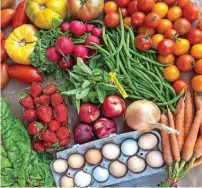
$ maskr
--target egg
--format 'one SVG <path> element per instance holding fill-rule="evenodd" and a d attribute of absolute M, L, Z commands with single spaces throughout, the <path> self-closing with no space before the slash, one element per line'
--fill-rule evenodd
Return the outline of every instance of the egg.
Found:
<path fill-rule="evenodd" d="M 74 179 L 65 175 L 66 176 L 63 176 L 60 180 L 60 187 L 65 188 L 69 187 L 67 188 L 73 188 L 74 186 Z"/>
<path fill-rule="evenodd" d="M 126 140 L 122 142 L 121 146 L 121 150 L 123 154 L 127 156 L 131 156 L 137 153 L 138 149 L 138 146 L 137 142 L 133 139 L 126 139 Z"/>
<path fill-rule="evenodd" d="M 92 176 L 88 173 L 82 170 L 80 171 L 78 171 L 75 175 L 74 180 L 75 184 L 79 187 L 88 187 L 90 184 L 92 180 Z"/>
<path fill-rule="evenodd" d="M 146 133 L 144 134 L 139 138 L 138 143 L 139 147 L 145 150 L 150 150 L 154 148 L 158 143 L 158 139 L 157 136 L 152 133 Z"/>
<path fill-rule="evenodd" d="M 75 154 L 71 154 L 68 158 L 68 161 L 67 161 L 70 167 L 75 169 L 79 169 L 83 167 L 85 163 L 85 159 L 84 159 L 83 155 L 77 153 L 73 153 Z"/>
<path fill-rule="evenodd" d="M 111 143 L 107 143 L 109 144 L 104 145 L 102 149 L 102 153 L 105 158 L 109 160 L 113 160 L 118 158 L 120 154 L 120 149 L 118 145 Z"/>
<path fill-rule="evenodd" d="M 158 168 L 163 166 L 164 164 L 163 156 L 161 152 L 159 151 L 153 151 L 149 152 L 146 156 L 146 161 L 148 165 L 154 168 Z"/>
<path fill-rule="evenodd" d="M 111 162 L 109 166 L 109 170 L 112 175 L 118 178 L 120 178 L 126 175 L 127 171 L 127 168 L 125 164 L 117 160 L 112 162 Z"/>
<path fill-rule="evenodd" d="M 68 167 L 68 165 L 65 159 L 63 159 L 59 158 L 59 159 L 54 160 L 52 164 L 53 171 L 57 173 L 63 173 L 67 171 Z"/>
<path fill-rule="evenodd" d="M 102 159 L 102 154 L 100 150 L 99 149 L 95 149 L 93 148 L 91 149 L 90 149 L 86 152 L 85 157 L 86 161 L 90 164 L 95 165 L 100 163 Z"/>
<path fill-rule="evenodd" d="M 129 170 L 131 170 L 133 172 L 138 173 L 143 171 L 146 167 L 146 163 L 144 159 L 138 156 L 133 156 L 129 158 L 127 162 L 127 166 Z"/>
<path fill-rule="evenodd" d="M 96 166 L 98 167 L 94 168 L 93 172 L 93 176 L 96 181 L 101 182 L 106 182 L 104 181 L 108 180 L 109 176 L 109 172 L 108 169 L 105 168 L 101 166 Z"/>

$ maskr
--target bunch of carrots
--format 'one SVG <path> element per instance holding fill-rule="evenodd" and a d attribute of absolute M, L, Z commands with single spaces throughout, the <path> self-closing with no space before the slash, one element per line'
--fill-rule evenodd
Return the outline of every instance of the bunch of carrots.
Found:
<path fill-rule="evenodd" d="M 198 93 L 195 92 L 193 99 L 190 90 L 188 90 L 185 97 L 181 97 L 176 106 L 177 110 L 177 115 L 173 117 L 173 115 L 168 108 L 168 117 L 163 114 L 161 116 L 161 123 L 162 123 L 178 130 L 180 134 L 178 135 L 173 134 L 169 134 L 163 130 L 161 131 L 162 141 L 163 154 L 165 162 L 168 168 L 168 176 L 158 187 L 173 187 L 194 167 L 202 164 L 202 100 Z"/>

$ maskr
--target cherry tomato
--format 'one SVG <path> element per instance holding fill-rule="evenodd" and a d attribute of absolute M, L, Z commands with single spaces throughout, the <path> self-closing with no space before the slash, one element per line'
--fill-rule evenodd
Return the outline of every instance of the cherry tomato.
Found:
<path fill-rule="evenodd" d="M 178 56 L 185 54 L 188 52 L 190 48 L 190 44 L 188 40 L 186 39 L 178 38 L 175 43 L 175 47 L 174 54 Z"/>
<path fill-rule="evenodd" d="M 128 14 L 131 15 L 135 12 L 138 11 L 137 6 L 138 0 L 134 0 L 130 2 L 127 9 Z"/>
<path fill-rule="evenodd" d="M 196 75 L 198 76 L 194 76 L 191 81 L 191 85 L 193 89 L 197 92 L 202 92 L 202 75 Z"/>
<path fill-rule="evenodd" d="M 154 35 L 155 31 L 155 29 L 153 28 L 149 28 L 145 26 L 142 26 L 138 28 L 137 33 L 140 34 L 147 34 L 151 36 Z"/>
<path fill-rule="evenodd" d="M 131 27 L 132 26 L 131 17 L 126 17 L 126 19 L 125 17 L 123 21 L 124 25 L 128 25 L 126 26 Z"/>
<path fill-rule="evenodd" d="M 1 37 L 1 42 L 5 39 L 5 35 L 1 30 L 1 35 L 0 33 Z"/>
<path fill-rule="evenodd" d="M 151 11 L 155 4 L 155 0 L 139 0 L 137 4 L 137 6 L 138 10 L 143 12 L 146 13 L 150 11 Z"/>
<path fill-rule="evenodd" d="M 143 25 L 145 20 L 145 14 L 141 12 L 135 12 L 131 17 L 132 24 L 134 27 L 138 27 Z"/>
<path fill-rule="evenodd" d="M 193 70 L 194 65 L 194 61 L 195 61 L 193 57 L 190 55 L 186 54 L 181 56 L 177 59 L 176 64 L 176 65 L 180 71 L 184 72 L 188 72 Z"/>
<path fill-rule="evenodd" d="M 162 40 L 159 44 L 157 48 L 160 54 L 165 56 L 173 53 L 175 49 L 175 42 L 174 44 L 173 40 L 169 39 L 166 39 Z"/>
<path fill-rule="evenodd" d="M 168 12 L 167 17 L 169 20 L 173 22 L 180 18 L 182 15 L 182 10 L 179 6 L 175 6 L 171 8 L 170 8 Z"/>
<path fill-rule="evenodd" d="M 1 66 L 1 70 L 0 68 L 1 72 L 1 89 L 5 87 L 8 83 L 9 79 L 8 72 L 8 67 L 9 67 L 8 63 L 2 63 Z"/>
<path fill-rule="evenodd" d="M 200 18 L 197 26 L 201 31 L 202 29 L 202 18 Z"/>
<path fill-rule="evenodd" d="M 194 44 L 196 45 L 192 46 L 191 51 L 191 55 L 196 59 L 202 59 L 202 44 Z"/>
<path fill-rule="evenodd" d="M 167 15 L 168 11 L 168 5 L 166 3 L 162 2 L 159 2 L 155 4 L 152 10 L 152 12 L 154 12 L 158 14 L 161 18 L 163 18 Z"/>
<path fill-rule="evenodd" d="M 168 5 L 172 5 L 176 3 L 178 1 L 176 0 L 164 0 L 162 1 Z"/>
<path fill-rule="evenodd" d="M 1 62 L 5 61 L 8 57 L 8 55 L 5 49 L 5 41 L 4 39 L 1 43 Z"/>
<path fill-rule="evenodd" d="M 158 58 L 158 62 L 165 65 L 174 64 L 175 58 L 173 54 L 170 54 L 165 56 L 159 55 Z"/>
<path fill-rule="evenodd" d="M 167 39 L 171 39 L 175 41 L 176 41 L 179 35 L 175 29 L 169 29 L 165 32 L 164 37 Z"/>
<path fill-rule="evenodd" d="M 191 24 L 187 19 L 183 18 L 180 18 L 176 20 L 173 26 L 173 28 L 180 34 L 178 35 L 183 35 L 187 34 L 190 30 L 191 28 Z"/>
<path fill-rule="evenodd" d="M 124 8 L 128 7 L 128 3 L 129 4 L 131 0 L 116 0 L 116 3 L 119 7 Z"/>
<path fill-rule="evenodd" d="M 116 12 L 110 12 L 106 14 L 104 20 L 104 22 L 107 27 L 114 28 L 118 26 L 120 21 L 119 16 L 120 15 Z"/>
<path fill-rule="evenodd" d="M 151 48 L 152 44 L 150 37 L 147 35 L 141 34 L 137 36 L 135 40 L 135 44 L 138 49 L 142 51 L 145 51 Z"/>
<path fill-rule="evenodd" d="M 15 10 L 13 9 L 5 9 L 1 10 L 1 28 L 4 28 L 8 26 L 12 21 L 13 17 L 15 13 Z"/>
<path fill-rule="evenodd" d="M 159 26 L 161 19 L 159 15 L 153 12 L 151 13 L 150 13 L 146 16 L 145 21 L 145 25 L 150 28 L 157 28 Z"/>
<path fill-rule="evenodd" d="M 173 26 L 171 21 L 167 19 L 162 19 L 160 22 L 160 23 L 157 28 L 157 32 L 161 34 L 164 34 L 168 29 L 172 29 Z"/>
<path fill-rule="evenodd" d="M 195 72 L 198 74 L 202 75 L 202 59 L 201 59 L 197 61 L 196 60 L 195 67 Z"/>
<path fill-rule="evenodd" d="M 191 0 L 190 0 L 178 0 L 177 3 L 178 6 L 182 8 L 186 7 L 184 6 L 191 2 Z"/>
<path fill-rule="evenodd" d="M 177 80 L 174 82 L 173 82 L 172 86 L 174 89 L 176 93 L 177 94 L 179 94 L 183 89 L 185 93 L 186 92 L 188 88 L 188 82 L 185 80 L 179 80 L 181 79 Z"/>
<path fill-rule="evenodd" d="M 151 39 L 152 41 L 152 47 L 153 49 L 157 49 L 158 45 L 164 38 L 165 37 L 161 34 L 156 34 L 154 35 L 153 35 Z"/>
<path fill-rule="evenodd" d="M 122 17 L 124 17 L 122 18 L 128 17 L 128 12 L 126 8 L 121 8 Z"/>
<path fill-rule="evenodd" d="M 202 43 L 202 31 L 198 29 L 194 28 L 190 30 L 187 36 L 188 41 L 189 39 L 190 44 L 193 44 L 191 45 Z"/>
<path fill-rule="evenodd" d="M 105 3 L 104 7 L 104 11 L 106 14 L 110 12 L 116 12 L 118 8 L 116 3 L 113 1 L 109 1 Z"/>
<path fill-rule="evenodd" d="M 192 3 L 188 3 L 183 9 L 183 14 L 184 18 L 185 18 L 191 22 L 192 22 L 198 19 L 200 15 L 200 7 L 197 5 Z"/>
<path fill-rule="evenodd" d="M 177 78 L 178 80 L 180 76 L 180 72 L 178 68 L 174 65 L 169 65 L 171 66 L 166 67 L 163 72 L 164 77 L 167 81 L 172 82 L 177 80 Z"/>

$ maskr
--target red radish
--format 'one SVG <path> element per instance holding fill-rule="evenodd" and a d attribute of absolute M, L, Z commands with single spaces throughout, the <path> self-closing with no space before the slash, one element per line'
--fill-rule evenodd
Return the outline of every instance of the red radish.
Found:
<path fill-rule="evenodd" d="M 83 35 L 86 31 L 86 26 L 83 22 L 75 20 L 70 23 L 70 28 L 69 28 L 72 33 L 77 36 L 79 36 Z"/>
<path fill-rule="evenodd" d="M 87 124 L 80 124 L 73 129 L 73 134 L 75 142 L 80 143 L 78 144 L 82 144 L 92 141 L 94 137 L 93 133 L 93 129 L 92 126 L 91 126 Z"/>
<path fill-rule="evenodd" d="M 86 37 L 85 41 L 85 45 L 92 45 L 91 41 L 92 42 L 95 43 L 99 45 L 100 43 L 100 41 L 98 37 L 90 35 L 91 36 Z"/>
<path fill-rule="evenodd" d="M 94 25 L 90 24 L 86 24 L 86 32 L 91 32 L 94 27 Z"/>
<path fill-rule="evenodd" d="M 100 112 L 99 108 L 97 108 L 94 104 L 88 103 L 83 103 L 80 108 L 79 115 L 79 120 L 85 123 L 91 123 L 98 119 L 99 115 L 100 117 Z"/>
<path fill-rule="evenodd" d="M 92 35 L 99 37 L 102 35 L 102 29 L 97 27 L 94 27 L 91 32 Z"/>
<path fill-rule="evenodd" d="M 83 59 L 89 58 L 88 57 L 88 49 L 83 45 L 77 45 L 74 47 L 73 56 L 76 60 L 78 57 L 79 57 Z"/>
<path fill-rule="evenodd" d="M 102 106 L 102 112 L 105 117 L 111 118 L 115 118 L 121 116 L 125 112 L 126 108 L 125 102 L 118 96 L 114 95 L 112 95 L 107 97 L 106 97 Z"/>
<path fill-rule="evenodd" d="M 70 25 L 70 23 L 68 22 L 64 22 L 61 26 L 61 31 L 64 32 L 69 31 Z"/>
<path fill-rule="evenodd" d="M 66 55 L 72 53 L 74 49 L 74 44 L 71 39 L 65 36 L 63 36 L 59 37 L 56 41 L 56 45 L 55 47 L 57 52 L 63 55 Z"/>
<path fill-rule="evenodd" d="M 101 118 L 97 120 L 94 124 L 93 129 L 98 138 L 104 138 L 109 136 L 110 134 L 115 133 L 117 132 L 117 128 L 116 123 L 114 120 L 112 120 L 105 118 Z"/>
<path fill-rule="evenodd" d="M 39 152 L 43 152 L 45 149 L 45 147 L 42 141 L 36 141 L 32 143 L 32 147 L 35 151 Z"/>
<path fill-rule="evenodd" d="M 66 59 L 66 60 L 63 58 L 58 61 L 58 66 L 63 70 L 71 70 L 73 66 L 73 60 L 70 58 Z"/>
<path fill-rule="evenodd" d="M 46 56 L 50 61 L 55 62 L 56 62 L 60 59 L 61 55 L 57 52 L 55 47 L 49 47 L 46 51 Z"/>

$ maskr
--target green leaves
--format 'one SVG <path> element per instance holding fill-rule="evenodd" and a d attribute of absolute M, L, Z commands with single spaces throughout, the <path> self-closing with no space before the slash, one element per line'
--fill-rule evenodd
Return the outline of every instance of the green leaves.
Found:
<path fill-rule="evenodd" d="M 92 74 L 92 72 L 90 68 L 86 65 L 85 64 L 81 58 L 79 58 L 81 57 L 77 58 L 77 64 L 82 71 L 90 75 Z"/>

